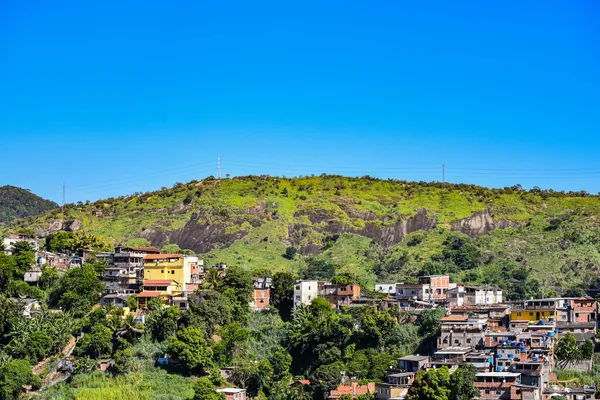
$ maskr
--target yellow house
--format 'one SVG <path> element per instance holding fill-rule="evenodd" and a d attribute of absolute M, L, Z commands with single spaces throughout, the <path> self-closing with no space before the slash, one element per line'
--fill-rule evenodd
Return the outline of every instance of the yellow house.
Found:
<path fill-rule="evenodd" d="M 199 275 L 199 265 L 197 256 L 190 256 L 178 254 L 149 254 L 144 257 L 144 281 L 167 280 L 173 281 L 177 290 L 194 290 L 197 286 Z"/>
<path fill-rule="evenodd" d="M 510 321 L 525 321 L 536 322 L 542 320 L 548 321 L 557 319 L 557 309 L 560 307 L 561 299 L 534 299 L 530 300 L 526 300 L 520 303 L 514 304 L 511 310 Z"/>

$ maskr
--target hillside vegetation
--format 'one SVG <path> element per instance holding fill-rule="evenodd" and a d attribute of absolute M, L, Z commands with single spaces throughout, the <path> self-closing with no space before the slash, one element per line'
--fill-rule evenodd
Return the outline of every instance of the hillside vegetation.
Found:
<path fill-rule="evenodd" d="M 42 198 L 32 193 L 29 190 L 7 185 L 0 187 L 0 223 L 8 223 L 16 219 L 39 215 L 44 212 L 59 207 L 56 203 Z"/>
<path fill-rule="evenodd" d="M 489 189 L 478 186 L 384 180 L 323 175 L 319 177 L 284 178 L 256 176 L 219 180 L 209 178 L 151 192 L 75 205 L 49 211 L 39 216 L 14 223 L 3 230 L 30 229 L 42 235 L 68 230 L 99 235 L 115 243 L 151 244 L 160 247 L 188 249 L 201 255 L 209 263 L 222 262 L 259 272 L 291 270 L 304 277 L 329 277 L 336 273 L 347 273 L 363 282 L 410 280 L 422 273 L 451 273 L 456 280 L 504 287 L 513 298 L 539 294 L 576 294 L 597 287 L 600 264 L 600 199 L 584 192 L 570 193 L 535 190 L 526 191 L 517 186 L 503 189 Z"/>

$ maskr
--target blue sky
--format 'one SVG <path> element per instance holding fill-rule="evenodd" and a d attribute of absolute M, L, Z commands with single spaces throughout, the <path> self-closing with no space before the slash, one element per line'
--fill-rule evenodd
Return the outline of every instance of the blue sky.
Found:
<path fill-rule="evenodd" d="M 594 1 L 461 2 L 343 1 L 298 2 L 266 1 L 168 2 L 160 1 L 47 2 L 5 0 L 0 3 L 0 183 L 21 186 L 59 202 L 64 181 L 69 202 L 150 190 L 215 174 L 217 155 L 222 155 L 222 175 L 268 174 L 288 176 L 327 173 L 377 176 L 413 180 L 441 180 L 441 164 L 446 163 L 446 180 L 500 187 L 516 184 L 566 190 L 600 191 L 600 46 L 599 3 Z"/>

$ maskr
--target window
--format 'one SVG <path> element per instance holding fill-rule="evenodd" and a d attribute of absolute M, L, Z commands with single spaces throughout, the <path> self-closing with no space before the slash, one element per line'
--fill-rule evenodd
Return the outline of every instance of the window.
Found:
<path fill-rule="evenodd" d="M 164 270 L 161 270 L 161 274 L 164 273 Z"/>
<path fill-rule="evenodd" d="M 518 317 L 521 317 L 522 315 L 521 311 L 520 313 L 519 311 L 517 314 Z"/>
<path fill-rule="evenodd" d="M 529 312 L 529 316 L 533 316 L 533 312 Z"/>
<path fill-rule="evenodd" d="M 575 313 L 575 316 L 576 318 L 580 316 L 580 314 L 579 313 Z"/>
<path fill-rule="evenodd" d="M 298 290 L 300 290 L 300 286 L 298 285 L 296 285 L 295 289 Z"/>
<path fill-rule="evenodd" d="M 173 270 L 171 270 L 171 274 L 174 274 L 176 272 Z"/>
<path fill-rule="evenodd" d="M 471 342 L 471 338 L 467 338 L 466 341 L 466 343 L 470 344 Z"/>

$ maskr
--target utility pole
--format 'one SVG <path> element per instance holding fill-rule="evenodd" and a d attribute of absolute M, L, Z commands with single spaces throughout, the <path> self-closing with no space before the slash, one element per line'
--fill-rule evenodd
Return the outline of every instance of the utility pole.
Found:
<path fill-rule="evenodd" d="M 221 179 L 221 166 L 220 155 L 218 155 L 217 164 L 217 179 Z"/>
<path fill-rule="evenodd" d="M 445 183 L 445 165 L 443 162 L 442 167 L 442 182 Z"/>

